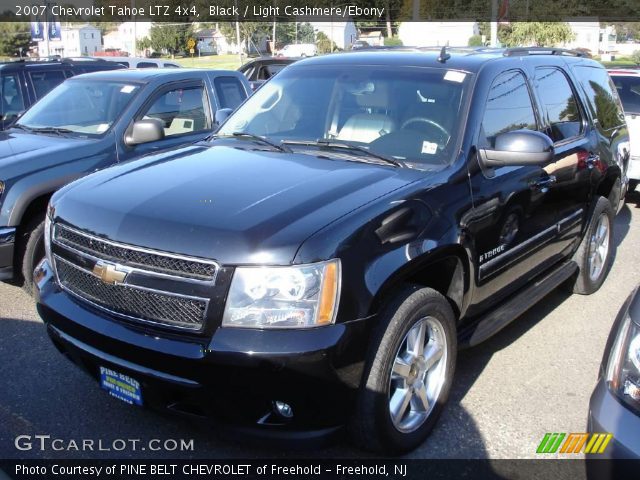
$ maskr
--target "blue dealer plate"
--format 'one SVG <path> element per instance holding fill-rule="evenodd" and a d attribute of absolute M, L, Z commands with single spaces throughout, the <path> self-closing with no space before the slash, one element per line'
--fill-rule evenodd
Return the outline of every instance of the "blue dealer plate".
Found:
<path fill-rule="evenodd" d="M 126 375 L 101 366 L 100 369 L 100 386 L 104 389 L 112 396 L 129 404 L 142 405 L 142 395 L 140 383 L 134 379 Z"/>

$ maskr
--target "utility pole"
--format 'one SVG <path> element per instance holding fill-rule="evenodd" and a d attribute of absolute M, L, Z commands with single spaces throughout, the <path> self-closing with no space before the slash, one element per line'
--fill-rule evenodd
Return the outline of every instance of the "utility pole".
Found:
<path fill-rule="evenodd" d="M 497 20 L 498 12 L 498 0 L 492 0 L 491 9 L 491 47 L 498 47 L 498 24 Z"/>
<path fill-rule="evenodd" d="M 239 59 L 239 63 L 241 66 L 243 62 L 242 59 L 242 51 L 240 41 L 240 32 L 239 21 L 239 17 L 240 16 L 236 15 L 236 42 L 238 50 Z M 236 7 L 236 11 L 238 8 L 238 4 L 237 0 L 235 0 L 234 3 Z"/>

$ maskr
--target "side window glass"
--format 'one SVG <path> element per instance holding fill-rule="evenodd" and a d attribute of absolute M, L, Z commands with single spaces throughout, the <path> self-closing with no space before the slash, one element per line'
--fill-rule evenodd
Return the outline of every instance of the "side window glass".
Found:
<path fill-rule="evenodd" d="M 246 93 L 241 82 L 236 77 L 230 77 L 222 76 L 214 78 L 214 87 L 220 103 L 220 108 L 228 108 L 235 109 L 246 99 Z"/>
<path fill-rule="evenodd" d="M 35 72 L 31 72 L 30 76 L 37 98 L 40 98 L 65 80 L 65 76 L 62 70 L 47 70 L 49 71 Z"/>
<path fill-rule="evenodd" d="M 158 68 L 158 66 L 156 63 L 150 62 L 139 62 L 136 66 L 136 68 Z"/>
<path fill-rule="evenodd" d="M 556 68 L 537 68 L 536 73 L 537 90 L 548 123 L 551 129 L 550 136 L 554 142 L 558 142 L 579 136 L 582 132 L 582 122 L 577 100 L 566 76 L 562 71 Z"/>
<path fill-rule="evenodd" d="M 205 110 L 204 92 L 203 87 L 193 87 L 191 88 L 178 88 L 168 91 L 157 98 L 144 114 L 143 119 L 154 118 L 160 119 L 163 123 L 165 135 L 167 137 L 207 130 L 209 129 L 209 124 Z"/>
<path fill-rule="evenodd" d="M 604 68 L 600 68 L 583 66 L 576 67 L 577 75 L 583 85 L 589 101 L 589 106 L 592 113 L 597 119 L 601 129 L 606 130 L 610 130 L 618 127 L 624 124 L 624 116 L 620 100 L 616 92 L 616 88 L 610 78 L 608 73 Z"/>
<path fill-rule="evenodd" d="M 481 135 L 479 141 L 481 147 L 495 147 L 495 138 L 498 134 L 514 130 L 522 129 L 537 130 L 535 115 L 526 81 L 522 73 L 515 71 L 510 71 L 500 75 L 494 80 L 488 96 L 482 123 Z"/>
<path fill-rule="evenodd" d="M 24 103 L 17 75 L 2 75 L 0 85 L 0 111 L 2 120 L 8 120 L 16 115 L 20 112 L 25 109 Z"/>

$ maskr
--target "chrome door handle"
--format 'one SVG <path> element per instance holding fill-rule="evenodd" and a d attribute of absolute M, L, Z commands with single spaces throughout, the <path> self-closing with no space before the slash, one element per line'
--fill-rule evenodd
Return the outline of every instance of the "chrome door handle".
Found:
<path fill-rule="evenodd" d="M 546 193 L 552 185 L 557 182 L 557 178 L 553 175 L 549 175 L 549 176 L 533 182 L 531 186 L 542 193 Z"/>

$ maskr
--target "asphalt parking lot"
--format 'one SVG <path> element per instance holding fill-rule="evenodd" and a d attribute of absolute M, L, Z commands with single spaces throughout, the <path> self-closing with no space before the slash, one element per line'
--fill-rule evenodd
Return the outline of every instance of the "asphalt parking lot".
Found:
<path fill-rule="evenodd" d="M 640 192 L 636 192 L 617 217 L 615 231 L 617 253 L 613 267 L 602 289 L 592 296 L 584 297 L 557 291 L 489 341 L 460 355 L 450 403 L 433 434 L 421 447 L 408 456 L 414 458 L 536 458 L 535 449 L 546 432 L 579 432 L 585 429 L 589 396 L 594 386 L 604 344 L 617 310 L 640 279 L 637 257 L 640 246 Z M 326 448 L 298 449 L 268 447 L 238 439 L 231 440 L 207 426 L 133 407 L 112 398 L 98 388 L 97 384 L 60 355 L 50 343 L 31 299 L 15 286 L 0 283 L 0 458 L 239 458 L 299 456 L 304 457 L 369 457 L 367 453 L 355 449 L 340 438 Z M 35 441 L 33 450 L 19 451 L 13 444 L 18 435 L 43 435 L 68 440 L 92 439 L 110 445 L 114 439 L 139 439 L 142 446 L 152 439 L 193 439 L 194 451 L 170 452 L 126 449 L 122 451 L 38 451 Z"/>

